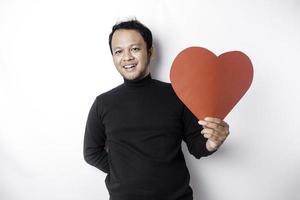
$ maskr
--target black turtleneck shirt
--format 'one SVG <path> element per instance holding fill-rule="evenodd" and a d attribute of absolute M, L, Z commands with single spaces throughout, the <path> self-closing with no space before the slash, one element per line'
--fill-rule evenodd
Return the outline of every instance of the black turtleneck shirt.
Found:
<path fill-rule="evenodd" d="M 97 96 L 90 110 L 87 120 L 84 139 L 84 157 L 86 162 L 94 166 L 107 174 L 105 181 L 106 186 L 109 192 L 110 200 L 193 200 L 193 193 L 189 183 L 190 177 L 181 147 L 182 140 L 186 142 L 189 152 L 196 158 L 207 156 L 213 153 L 206 149 L 206 143 L 207 139 L 201 134 L 202 126 L 198 124 L 198 120 L 176 95 L 170 83 L 167 83 L 151 78 L 151 73 L 139 80 L 130 80 L 124 79 L 124 83 L 108 91 Z"/>

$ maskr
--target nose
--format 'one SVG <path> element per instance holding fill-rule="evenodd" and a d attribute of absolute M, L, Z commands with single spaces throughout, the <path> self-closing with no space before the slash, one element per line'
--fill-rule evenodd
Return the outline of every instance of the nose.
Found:
<path fill-rule="evenodd" d="M 134 59 L 133 58 L 133 57 L 130 51 L 129 50 L 125 50 L 123 56 L 123 60 L 126 61 Z"/>

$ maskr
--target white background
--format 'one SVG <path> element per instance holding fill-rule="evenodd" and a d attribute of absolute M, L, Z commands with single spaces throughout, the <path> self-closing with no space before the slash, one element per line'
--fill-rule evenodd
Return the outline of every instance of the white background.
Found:
<path fill-rule="evenodd" d="M 119 20 L 135 16 L 153 31 L 156 56 L 151 65 L 151 71 L 153 78 L 168 82 L 171 63 L 179 51 L 189 46 L 201 46 L 209 49 L 218 55 L 226 51 L 237 50 L 245 52 L 252 60 L 255 72 L 252 86 L 240 102 L 225 119 L 231 126 L 231 134 L 218 152 L 209 157 L 198 160 L 188 153 L 184 143 L 183 148 L 191 175 L 191 182 L 196 200 L 265 200 L 300 199 L 300 133 L 299 129 L 300 97 L 299 62 L 300 44 L 300 0 L 250 0 L 246 1 L 222 0 L 201 1 L 157 0 L 146 1 L 136 0 L 90 1 L 76 0 L 26 0 L 0 0 L 0 178 L 0 200 L 91 200 L 108 199 L 108 194 L 104 182 L 105 174 L 86 163 L 83 158 L 83 135 L 88 112 L 95 96 L 124 82 L 114 66 L 109 51 L 108 38 L 112 25 Z"/>

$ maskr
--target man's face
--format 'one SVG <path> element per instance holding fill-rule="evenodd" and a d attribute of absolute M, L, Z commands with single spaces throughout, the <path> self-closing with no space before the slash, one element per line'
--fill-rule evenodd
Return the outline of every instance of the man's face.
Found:
<path fill-rule="evenodd" d="M 150 57 L 152 50 L 152 48 L 150 54 L 147 53 L 147 49 L 146 44 L 143 38 L 140 33 L 134 30 L 119 29 L 114 32 L 111 43 L 113 56 L 113 61 L 115 66 L 118 71 L 124 78 L 129 80 L 140 79 L 148 75 L 149 73 L 149 65 Z"/>

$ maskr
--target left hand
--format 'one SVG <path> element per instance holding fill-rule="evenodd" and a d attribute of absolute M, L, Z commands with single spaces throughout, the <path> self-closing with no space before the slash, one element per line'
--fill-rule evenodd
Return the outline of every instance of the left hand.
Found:
<path fill-rule="evenodd" d="M 218 149 L 225 140 L 229 134 L 229 125 L 224 121 L 218 118 L 207 117 L 203 120 L 199 120 L 198 123 L 203 126 L 203 131 L 202 129 L 201 134 L 204 134 L 204 137 L 208 139 L 206 144 L 206 148 L 210 151 L 214 151 L 214 150 Z"/>

